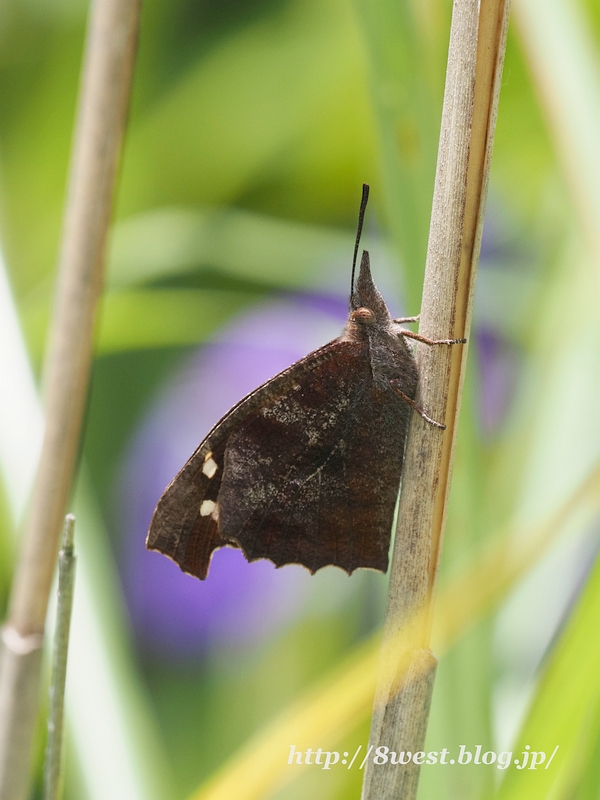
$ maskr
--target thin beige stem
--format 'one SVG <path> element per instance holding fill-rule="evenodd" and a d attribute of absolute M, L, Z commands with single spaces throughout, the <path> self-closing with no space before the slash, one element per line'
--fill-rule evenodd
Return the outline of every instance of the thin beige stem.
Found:
<path fill-rule="evenodd" d="M 424 741 L 437 660 L 429 650 L 431 609 L 438 569 L 452 467 L 468 344 L 435 349 L 419 344 L 417 354 L 420 376 L 418 405 L 448 427 L 443 433 L 413 414 L 407 444 L 378 683 L 369 743 L 375 748 L 384 745 L 395 751 L 421 751 Z M 469 338 L 472 307 L 508 22 L 509 0 L 456 0 L 453 14 L 443 112 L 419 332 L 430 339 Z M 416 797 L 420 767 L 414 761 L 405 766 L 388 764 L 375 766 L 367 764 L 362 796 L 366 800 Z M 413 677 L 398 681 L 398 671 Z M 398 638 L 397 631 L 404 627 L 406 635 Z"/>
<path fill-rule="evenodd" d="M 0 681 L 0 800 L 20 800 L 26 795 L 31 741 L 37 706 L 41 646 L 48 600 L 59 544 L 59 538 L 76 460 L 90 370 L 96 309 L 102 286 L 105 245 L 113 198 L 116 174 L 127 114 L 138 31 L 141 0 L 95 0 L 91 10 L 60 258 L 57 296 L 45 369 L 46 407 L 45 435 L 11 599 L 9 621 L 4 629 Z M 23 656 L 21 645 L 9 646 L 5 643 L 34 643 L 38 645 Z"/>

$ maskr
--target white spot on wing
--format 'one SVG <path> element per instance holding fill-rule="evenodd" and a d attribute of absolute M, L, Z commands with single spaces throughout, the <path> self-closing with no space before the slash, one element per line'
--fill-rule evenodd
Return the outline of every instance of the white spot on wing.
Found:
<path fill-rule="evenodd" d="M 210 500 L 204 500 L 200 507 L 200 515 L 204 517 L 211 515 L 214 510 L 216 506 L 215 502 Z"/>
<path fill-rule="evenodd" d="M 212 457 L 212 452 L 208 452 L 205 458 L 202 471 L 210 480 L 214 476 L 218 469 L 218 467 L 216 463 Z"/>

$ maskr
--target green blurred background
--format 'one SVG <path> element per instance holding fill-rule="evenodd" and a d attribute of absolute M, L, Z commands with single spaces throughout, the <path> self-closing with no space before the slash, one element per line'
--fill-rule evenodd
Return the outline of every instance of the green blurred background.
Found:
<path fill-rule="evenodd" d="M 266 633 L 226 640 L 197 631 L 194 646 L 161 642 L 148 611 L 144 631 L 126 598 L 140 540 L 128 529 L 128 487 L 144 485 L 135 453 L 157 413 L 169 416 L 169 391 L 189 378 L 203 345 L 236 334 L 243 345 L 248 325 L 291 303 L 308 327 L 321 325 L 304 309 L 325 302 L 333 337 L 345 299 L 361 183 L 373 187 L 365 238 L 377 258 L 374 272 L 393 309 L 413 314 L 420 305 L 451 12 L 449 0 L 147 0 L 144 6 L 131 112 L 117 197 L 77 493 L 79 571 L 69 689 L 71 703 L 65 798 L 185 798 L 306 687 L 325 674 L 381 625 L 386 578 L 325 570 L 309 583 L 295 574 L 293 610 Z M 441 577 L 476 559 L 479 546 L 504 525 L 532 526 L 549 515 L 584 479 L 599 455 L 600 171 L 600 6 L 592 0 L 515 0 L 503 80 L 467 377 Z M 499 790 L 500 771 L 490 767 L 423 768 L 419 797 L 443 800 L 501 797 L 600 798 L 600 660 L 594 603 L 600 595 L 600 577 L 593 570 L 598 529 L 590 515 L 577 521 L 517 586 L 509 586 L 494 612 L 468 630 L 440 663 L 426 748 L 512 749 L 523 730 L 534 750 L 550 730 L 563 758 L 545 774 L 511 772 Z M 87 10 L 80 0 L 5 0 L 0 11 L 0 184 L 1 244 L 14 302 L 34 377 L 39 383 L 52 296 Z M 0 596 L 6 604 L 21 512 L 41 421 L 33 409 L 30 430 L 3 446 L 0 545 Z M 264 797 L 342 799 L 359 797 L 361 772 L 307 770 Z M 336 750 L 351 750 L 368 739 L 367 716 L 352 731 L 340 731 Z M 26 407 L 27 380 L 6 372 L 3 391 Z M 38 792 L 44 734 L 40 719 L 36 750 Z M 226 584 L 210 599 L 215 609 L 228 602 Z M 160 581 L 149 588 L 158 599 L 172 590 Z M 75 661 L 84 650 L 90 666 L 78 673 Z M 298 332 L 298 357 L 311 337 Z M 266 612 L 278 602 L 276 594 L 264 599 Z M 23 480 L 12 479 L 23 455 Z M 283 762 L 293 741 L 281 743 Z M 187 613 L 174 601 L 169 613 Z M 277 328 L 262 337 L 278 340 Z M 0 426 L 13 426 L 8 412 Z"/>

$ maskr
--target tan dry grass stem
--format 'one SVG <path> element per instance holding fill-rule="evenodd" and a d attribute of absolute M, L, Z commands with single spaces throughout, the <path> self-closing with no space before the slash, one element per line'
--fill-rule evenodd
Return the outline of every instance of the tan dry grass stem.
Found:
<path fill-rule="evenodd" d="M 58 286 L 45 371 L 46 419 L 44 439 L 10 602 L 9 620 L 4 629 L 0 668 L 0 800 L 22 800 L 27 790 L 32 735 L 38 703 L 41 651 L 48 600 L 58 552 L 60 533 L 76 462 L 91 365 L 96 311 L 103 280 L 105 247 L 120 153 L 127 116 L 139 22 L 141 0 L 95 0 L 90 16 L 60 256 Z"/>
<path fill-rule="evenodd" d="M 445 422 L 447 429 L 442 435 L 413 414 L 409 431 L 381 654 L 380 670 L 369 743 L 376 748 L 382 743 L 394 750 L 422 750 L 437 662 L 429 647 L 432 606 L 446 514 L 468 345 L 449 348 L 420 346 L 417 353 L 420 375 L 419 403 L 434 418 Z M 509 2 L 504 0 L 458 0 L 454 3 L 438 156 L 419 332 L 432 339 L 469 338 L 472 308 L 508 24 Z M 408 800 L 416 796 L 420 766 L 412 763 L 404 767 L 389 764 L 366 769 L 363 790 L 365 800 L 402 797 Z M 397 691 L 394 672 L 403 672 L 406 662 L 417 677 Z M 399 645 L 398 629 L 405 630 L 405 641 Z"/>

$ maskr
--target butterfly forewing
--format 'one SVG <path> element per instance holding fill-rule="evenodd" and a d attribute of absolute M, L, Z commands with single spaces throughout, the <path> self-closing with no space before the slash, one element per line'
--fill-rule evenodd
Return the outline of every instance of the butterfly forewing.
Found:
<path fill-rule="evenodd" d="M 165 491 L 154 512 L 146 544 L 149 549 L 160 551 L 175 561 L 185 571 L 202 579 L 206 577 L 212 553 L 216 548 L 229 544 L 238 546 L 219 535 L 217 500 L 223 476 L 224 452 L 231 432 L 267 400 L 282 395 L 295 383 L 320 364 L 328 360 L 348 344 L 335 339 L 276 376 L 237 403 L 211 431 Z"/>

